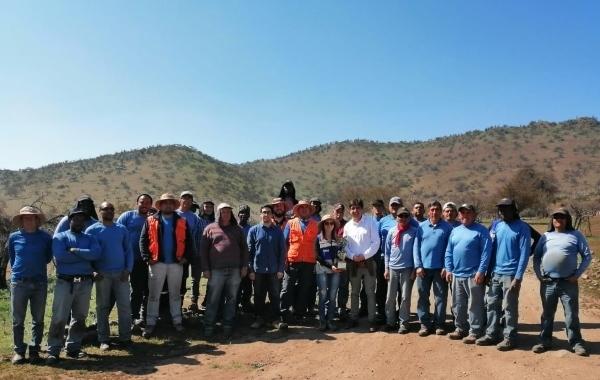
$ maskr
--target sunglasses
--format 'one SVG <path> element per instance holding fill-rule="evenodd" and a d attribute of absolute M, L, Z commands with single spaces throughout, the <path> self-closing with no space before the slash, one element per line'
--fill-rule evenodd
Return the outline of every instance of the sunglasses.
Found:
<path fill-rule="evenodd" d="M 566 219 L 566 216 L 562 214 L 555 214 L 557 215 L 553 215 L 553 219 L 561 220 Z"/>
<path fill-rule="evenodd" d="M 100 208 L 100 211 L 113 211 L 115 210 L 114 207 L 107 207 L 103 208 Z"/>
<path fill-rule="evenodd" d="M 399 213 L 398 218 L 409 218 L 409 215 L 407 214 L 400 214 Z"/>
<path fill-rule="evenodd" d="M 324 222 L 324 225 L 335 225 L 335 223 L 331 221 L 328 221 Z"/>

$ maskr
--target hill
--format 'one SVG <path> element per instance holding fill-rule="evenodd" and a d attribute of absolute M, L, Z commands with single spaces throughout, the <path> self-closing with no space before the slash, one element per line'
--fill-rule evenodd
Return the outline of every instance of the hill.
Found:
<path fill-rule="evenodd" d="M 258 205 L 277 195 L 281 183 L 288 178 L 294 181 L 299 197 L 317 196 L 329 204 L 360 194 L 367 199 L 398 194 L 410 200 L 435 198 L 460 200 L 490 196 L 520 168 L 530 167 L 553 174 L 557 180 L 562 196 L 593 198 L 600 195 L 600 122 L 593 118 L 581 118 L 562 122 L 533 122 L 526 126 L 517 127 L 501 126 L 423 141 L 382 143 L 364 140 L 335 142 L 317 146 L 282 157 L 233 165 L 212 158 L 190 147 L 178 145 L 158 146 L 106 155 L 91 159 L 53 164 L 36 169 L 0 170 L 0 207 L 9 213 L 15 212 L 20 206 L 39 200 L 48 214 L 63 213 L 80 193 L 89 193 L 97 200 L 109 199 L 121 210 L 132 207 L 136 194 L 146 192 L 157 195 L 163 192 L 191 189 L 202 198 Z"/>

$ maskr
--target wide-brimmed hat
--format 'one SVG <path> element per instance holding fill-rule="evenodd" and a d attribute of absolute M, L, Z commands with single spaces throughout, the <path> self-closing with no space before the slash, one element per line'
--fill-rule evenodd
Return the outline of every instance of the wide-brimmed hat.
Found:
<path fill-rule="evenodd" d="M 221 209 L 226 208 L 233 209 L 233 208 L 230 204 L 223 202 L 221 203 L 217 206 L 217 211 L 218 213 Z"/>
<path fill-rule="evenodd" d="M 20 226 L 22 222 L 22 216 L 25 215 L 34 215 L 38 217 L 39 223 L 40 224 L 41 224 L 45 223 L 46 219 L 46 218 L 42 211 L 35 207 L 31 206 L 26 206 L 22 208 L 21 208 L 18 215 L 15 215 L 12 220 L 12 223 L 17 226 Z"/>
<path fill-rule="evenodd" d="M 315 210 L 314 206 L 311 205 L 309 201 L 305 200 L 301 200 L 293 207 L 293 211 L 292 209 L 294 215 L 297 215 L 297 211 L 299 207 L 306 206 L 310 209 L 310 214 L 313 214 Z"/>
<path fill-rule="evenodd" d="M 271 202 L 271 205 L 277 205 L 275 204 L 285 203 L 283 199 L 279 197 L 275 198 L 273 198 Z"/>
<path fill-rule="evenodd" d="M 155 206 L 158 210 L 160 208 L 160 204 L 164 201 L 168 201 L 170 200 L 176 203 L 176 207 L 179 207 L 180 203 L 179 197 L 178 199 L 175 194 L 169 193 L 165 193 L 160 196 L 160 198 L 155 202 Z"/>
<path fill-rule="evenodd" d="M 339 228 L 340 224 L 338 220 L 331 215 L 329 214 L 325 214 L 322 218 L 318 225 L 319 229 L 323 228 L 323 226 L 324 222 L 328 220 L 332 220 L 336 229 Z"/>

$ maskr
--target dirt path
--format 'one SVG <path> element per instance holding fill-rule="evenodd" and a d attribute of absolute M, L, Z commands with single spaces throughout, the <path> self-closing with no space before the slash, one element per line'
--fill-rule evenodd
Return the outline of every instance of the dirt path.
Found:
<path fill-rule="evenodd" d="M 600 308 L 587 303 L 581 305 L 582 332 L 592 356 L 586 358 L 578 357 L 569 351 L 562 325 L 555 335 L 556 339 L 555 350 L 538 355 L 531 352 L 532 345 L 536 343 L 539 327 L 540 303 L 537 282 L 529 272 L 524 282 L 520 300 L 520 348 L 506 353 L 499 352 L 493 347 L 468 346 L 460 342 L 450 341 L 446 336 L 429 336 L 421 339 L 414 331 L 407 335 L 379 332 L 370 334 L 365 331 L 331 333 L 323 334 L 313 328 L 305 327 L 292 328 L 289 333 L 267 332 L 235 339 L 232 344 L 219 344 L 215 353 L 194 355 L 175 362 L 165 362 L 157 366 L 158 371 L 152 374 L 151 378 L 213 378 L 306 379 L 313 378 L 360 379 L 367 378 L 396 379 L 421 377 L 427 379 L 479 378 L 484 380 L 497 378 L 510 379 L 600 379 Z M 557 321 L 563 321 L 560 305 L 557 314 Z M 413 312 L 417 302 L 413 296 Z"/>

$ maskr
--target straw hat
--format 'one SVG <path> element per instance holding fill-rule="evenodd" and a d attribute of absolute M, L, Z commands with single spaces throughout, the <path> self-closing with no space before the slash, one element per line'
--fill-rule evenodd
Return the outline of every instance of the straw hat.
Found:
<path fill-rule="evenodd" d="M 293 211 L 292 209 L 294 215 L 298 215 L 298 213 L 297 211 L 299 207 L 306 206 L 310 209 L 310 213 L 311 215 L 313 214 L 315 210 L 314 206 L 311 205 L 309 201 L 305 200 L 301 200 L 293 207 Z"/>
<path fill-rule="evenodd" d="M 325 214 L 319 223 L 319 229 L 322 229 L 323 227 L 324 222 L 328 220 L 332 220 L 334 223 L 334 224 L 335 229 L 338 229 L 340 225 L 339 221 L 332 216 L 334 215 L 326 214 Z"/>
<path fill-rule="evenodd" d="M 180 204 L 180 200 L 174 194 L 170 193 L 165 193 L 160 196 L 160 198 L 155 202 L 155 206 L 157 209 L 161 207 L 160 206 L 161 202 L 170 200 L 174 202 L 178 208 Z"/>
<path fill-rule="evenodd" d="M 22 222 L 22 216 L 25 215 L 35 215 L 38 217 L 39 223 L 40 225 L 45 223 L 46 219 L 45 215 L 42 212 L 42 211 L 32 206 L 26 206 L 22 208 L 21 208 L 18 215 L 14 216 L 12 220 L 12 223 L 17 226 L 21 226 Z"/>

